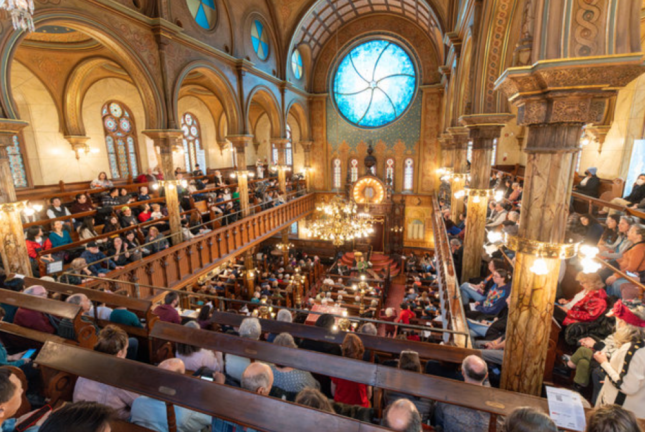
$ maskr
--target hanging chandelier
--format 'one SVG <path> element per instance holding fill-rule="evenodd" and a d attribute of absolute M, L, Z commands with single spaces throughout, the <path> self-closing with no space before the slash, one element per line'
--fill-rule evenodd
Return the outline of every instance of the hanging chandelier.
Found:
<path fill-rule="evenodd" d="M 365 238 L 374 232 L 373 224 L 374 220 L 368 213 L 359 213 L 357 204 L 352 201 L 348 202 L 339 196 L 335 196 L 329 203 L 319 204 L 316 209 L 318 214 L 317 219 L 310 224 L 308 228 L 308 236 L 318 238 L 322 240 L 331 240 L 334 246 L 342 246 L 346 241 L 350 241 L 360 238 Z"/>
<path fill-rule="evenodd" d="M 11 15 L 13 26 L 15 30 L 29 31 L 31 32 L 35 31 L 33 19 L 34 9 L 34 4 L 33 0 L 0 0 L 0 10 L 4 10 Z"/>

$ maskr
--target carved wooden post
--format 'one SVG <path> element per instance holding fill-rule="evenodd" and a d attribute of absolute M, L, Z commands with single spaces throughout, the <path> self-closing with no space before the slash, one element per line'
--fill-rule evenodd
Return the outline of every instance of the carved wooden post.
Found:
<path fill-rule="evenodd" d="M 456 198 L 455 196 L 464 190 L 468 168 L 467 165 L 467 151 L 469 138 L 467 129 L 462 127 L 452 127 L 447 129 L 453 138 L 452 166 L 453 170 L 452 186 L 451 190 L 452 194 L 451 201 L 451 218 L 455 224 L 460 224 L 459 216 L 464 213 L 465 207 L 463 197 Z"/>
<path fill-rule="evenodd" d="M 469 192 L 468 197 L 468 208 L 463 249 L 464 251 L 461 281 L 467 281 L 472 278 L 479 276 L 480 272 L 482 251 L 485 240 L 485 226 L 489 192 L 489 185 L 491 169 L 491 162 L 494 140 L 499 138 L 501 130 L 505 123 L 515 116 L 508 114 L 481 114 L 464 116 L 460 117 L 460 122 L 469 129 L 470 138 L 473 142 Z"/>
<path fill-rule="evenodd" d="M 516 250 L 516 262 L 511 294 L 501 388 L 536 395 L 540 395 L 548 345 L 561 257 L 574 255 L 563 243 L 573 177 L 573 167 L 583 124 L 595 121 L 604 114 L 608 99 L 620 88 L 642 73 L 640 55 L 628 56 L 621 55 L 616 58 L 589 58 L 585 67 L 576 67 L 564 59 L 556 64 L 542 64 L 538 62 L 531 66 L 509 69 L 498 80 L 497 85 L 518 108 L 518 124 L 528 126 L 527 145 L 524 151 L 528 154 L 519 235 L 509 239 L 509 246 Z M 534 265 L 541 254 L 547 267 L 536 274 Z"/>
<path fill-rule="evenodd" d="M 243 216 L 246 217 L 250 214 L 247 165 L 245 150 L 246 146 L 253 141 L 253 135 L 232 135 L 227 137 L 235 149 L 236 153 L 236 164 L 237 168 L 236 175 L 240 198 L 240 206 Z"/>
<path fill-rule="evenodd" d="M 171 234 L 171 241 L 173 245 L 180 244 L 183 240 L 181 229 L 181 223 L 180 206 L 178 192 L 179 184 L 174 174 L 173 159 L 172 153 L 174 148 L 179 145 L 180 140 L 184 138 L 182 130 L 148 130 L 142 132 L 147 136 L 153 140 L 155 146 L 159 147 L 159 153 L 161 161 L 161 167 L 164 178 L 165 185 L 164 190 L 166 205 L 168 211 Z"/>
<path fill-rule="evenodd" d="M 0 254 L 2 258 L 3 267 L 7 273 L 14 273 L 32 276 L 31 266 L 27 250 L 20 212 L 24 203 L 16 202 L 17 198 L 10 167 L 8 148 L 13 145 L 13 137 L 29 123 L 14 120 L 2 119 L 0 123 Z"/>

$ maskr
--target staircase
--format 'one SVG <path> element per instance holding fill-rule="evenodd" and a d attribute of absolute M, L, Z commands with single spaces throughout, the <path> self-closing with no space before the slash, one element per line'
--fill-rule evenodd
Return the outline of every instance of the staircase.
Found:
<path fill-rule="evenodd" d="M 391 277 L 395 277 L 400 273 L 400 269 L 398 266 L 390 256 L 377 253 L 372 253 L 370 261 L 373 265 L 371 269 L 376 272 L 379 273 L 383 272 L 386 268 L 390 267 L 390 273 Z M 341 260 L 342 263 L 352 268 L 354 257 L 354 252 L 349 252 L 344 254 Z"/>

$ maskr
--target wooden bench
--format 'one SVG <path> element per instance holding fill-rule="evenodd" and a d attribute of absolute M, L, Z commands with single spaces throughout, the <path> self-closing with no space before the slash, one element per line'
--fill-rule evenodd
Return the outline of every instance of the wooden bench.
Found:
<path fill-rule="evenodd" d="M 0 298 L 3 303 L 51 315 L 62 319 L 66 319 L 72 322 L 76 336 L 76 341 L 81 347 L 93 348 L 96 343 L 97 339 L 94 326 L 90 323 L 82 321 L 82 311 L 80 306 L 72 304 L 38 297 L 3 289 L 0 289 Z"/>
<path fill-rule="evenodd" d="M 70 346 L 47 342 L 34 362 L 62 372 L 70 376 L 79 376 L 137 393 L 169 404 L 167 413 L 174 414 L 173 404 L 179 406 L 259 430 L 285 431 L 306 430 L 315 430 L 325 423 L 326 429 L 350 432 L 371 432 L 386 431 L 387 429 L 283 401 L 279 399 L 263 396 L 241 389 L 200 380 L 190 376 L 175 373 L 152 366 Z M 173 425 L 175 420 L 170 417 L 168 424 Z"/>

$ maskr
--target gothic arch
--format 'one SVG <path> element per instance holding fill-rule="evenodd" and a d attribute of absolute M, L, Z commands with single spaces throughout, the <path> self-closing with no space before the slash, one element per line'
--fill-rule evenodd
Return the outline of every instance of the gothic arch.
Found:
<path fill-rule="evenodd" d="M 252 89 L 247 99 L 245 113 L 246 111 L 246 117 L 245 121 L 246 125 L 246 130 L 251 131 L 250 117 L 249 115 L 252 103 L 256 103 L 264 110 L 268 117 L 271 125 L 271 138 L 284 137 L 286 133 L 279 103 L 275 96 L 268 87 L 262 85 L 258 85 Z"/>

